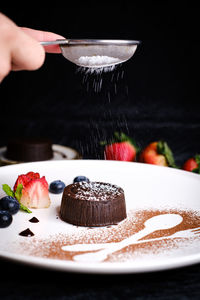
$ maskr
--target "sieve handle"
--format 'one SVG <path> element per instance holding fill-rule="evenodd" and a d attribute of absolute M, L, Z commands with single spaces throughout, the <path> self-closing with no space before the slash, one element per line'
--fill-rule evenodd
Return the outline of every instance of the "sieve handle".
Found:
<path fill-rule="evenodd" d="M 68 44 L 69 41 L 66 39 L 57 39 L 59 40 L 51 41 L 41 41 L 40 44 L 44 46 L 53 45 L 63 45 Z"/>

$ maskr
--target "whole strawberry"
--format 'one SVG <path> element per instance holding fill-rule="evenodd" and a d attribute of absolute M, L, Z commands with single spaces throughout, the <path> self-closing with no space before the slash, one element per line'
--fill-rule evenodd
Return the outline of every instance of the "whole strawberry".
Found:
<path fill-rule="evenodd" d="M 183 165 L 182 169 L 188 171 L 200 174 L 200 155 L 194 155 L 196 156 L 192 157 L 185 161 L 185 163 Z"/>
<path fill-rule="evenodd" d="M 129 161 L 135 161 L 137 152 L 138 152 L 138 148 L 135 142 L 129 137 L 123 133 L 121 133 L 115 132 L 114 135 L 113 139 L 110 143 L 105 145 L 104 152 L 104 156 L 106 160 L 110 160 Z"/>
<path fill-rule="evenodd" d="M 139 157 L 139 161 L 145 163 L 163 166 L 176 167 L 177 167 L 174 160 L 173 154 L 167 143 L 163 141 L 158 141 L 150 143 L 147 147 L 144 148 Z"/>

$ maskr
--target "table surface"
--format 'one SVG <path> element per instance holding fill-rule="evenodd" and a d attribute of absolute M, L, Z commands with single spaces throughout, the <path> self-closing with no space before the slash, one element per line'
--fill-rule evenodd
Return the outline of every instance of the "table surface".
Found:
<path fill-rule="evenodd" d="M 30 266 L 1 259 L 0 262 L 0 299 L 89 299 L 176 299 L 200 299 L 200 264 L 182 268 L 165 271 L 147 273 L 122 275 L 105 275 L 83 274 L 49 270 Z"/>

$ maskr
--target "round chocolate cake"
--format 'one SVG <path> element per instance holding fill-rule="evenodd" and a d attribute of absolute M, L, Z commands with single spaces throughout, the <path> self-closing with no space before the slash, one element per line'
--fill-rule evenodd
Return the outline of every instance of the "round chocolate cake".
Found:
<path fill-rule="evenodd" d="M 126 218 L 126 208 L 125 201 L 124 192 L 122 188 L 108 183 L 98 182 L 87 182 L 84 181 L 80 182 L 74 183 L 65 187 L 62 198 L 60 213 L 62 220 L 75 225 L 82 226 L 87 226 L 91 227 L 111 225 L 116 224 Z"/>
<path fill-rule="evenodd" d="M 37 138 L 37 139 L 33 138 L 27 139 L 29 138 L 22 138 L 18 139 L 14 139 L 9 141 L 7 145 L 6 159 L 7 158 L 11 160 L 22 162 L 30 162 L 48 160 L 52 158 L 53 157 L 52 142 L 48 139 Z"/>

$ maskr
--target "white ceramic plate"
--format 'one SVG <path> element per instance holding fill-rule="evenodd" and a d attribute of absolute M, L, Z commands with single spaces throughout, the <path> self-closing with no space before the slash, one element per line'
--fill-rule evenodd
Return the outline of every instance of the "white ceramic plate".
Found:
<path fill-rule="evenodd" d="M 13 216 L 13 222 L 8 228 L 0 229 L 0 257 L 37 266 L 66 271 L 94 273 L 132 273 L 162 270 L 185 266 L 200 262 L 200 237 L 198 232 L 200 225 L 200 179 L 199 175 L 180 170 L 144 164 L 94 160 L 70 160 L 68 161 L 53 161 L 13 165 L 0 168 L 0 188 L 5 182 L 12 187 L 18 175 L 30 171 L 36 171 L 45 176 L 48 182 L 59 179 L 70 185 L 76 175 L 85 175 L 92 181 L 101 181 L 119 185 L 124 189 L 125 193 L 128 217 L 119 224 L 100 228 L 89 228 L 74 226 L 62 221 L 59 216 L 59 211 L 62 194 L 56 195 L 50 194 L 51 206 L 47 209 L 32 209 L 32 215 L 21 211 Z M 34 237 L 23 237 L 18 234 L 28 228 L 34 233 Z M 143 237 L 144 222 L 151 218 L 146 224 L 150 235 Z M 33 223 L 29 221 L 34 215 L 40 223 Z M 132 240 L 127 245 L 125 238 L 133 236 Z M 151 217 L 160 216 L 154 219 L 153 225 Z M 5 194 L 1 189 L 0 197 Z M 102 253 L 107 253 L 103 259 Z M 120 248 L 113 248 L 120 244 Z"/>
<path fill-rule="evenodd" d="M 53 158 L 50 160 L 68 160 L 81 158 L 78 152 L 75 149 L 61 145 L 53 144 L 52 146 L 53 154 Z M 0 150 L 0 163 L 7 165 L 19 163 L 18 161 L 14 161 L 9 159 L 6 157 L 6 153 L 7 147 L 1 147 Z"/>

